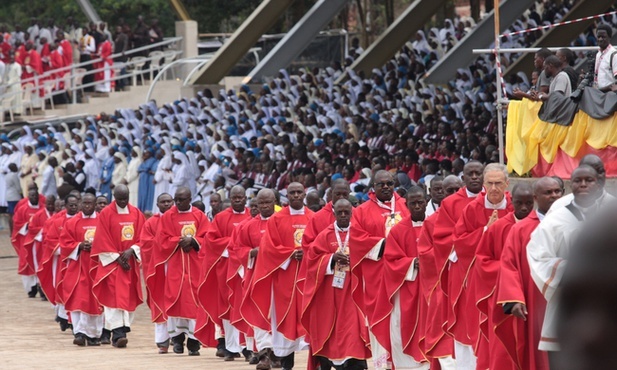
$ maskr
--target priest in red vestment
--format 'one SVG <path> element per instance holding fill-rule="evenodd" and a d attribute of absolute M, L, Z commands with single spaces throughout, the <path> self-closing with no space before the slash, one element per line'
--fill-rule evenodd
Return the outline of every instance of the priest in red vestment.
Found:
<path fill-rule="evenodd" d="M 394 368 L 401 369 L 418 369 L 429 370 L 429 365 L 419 345 L 420 339 L 424 334 L 424 324 L 428 307 L 422 293 L 422 286 L 418 273 L 419 264 L 417 243 L 424 220 L 427 203 L 424 189 L 414 185 L 409 189 L 406 196 L 406 204 L 410 214 L 393 227 L 386 239 L 386 243 L 383 259 L 383 268 L 380 276 L 382 288 L 379 292 L 378 299 L 380 303 L 377 307 L 374 315 L 375 319 L 372 329 L 373 333 L 382 346 L 389 352 Z"/>
<path fill-rule="evenodd" d="M 240 332 L 230 324 L 229 288 L 226 283 L 230 256 L 229 250 L 232 239 L 232 233 L 240 223 L 250 217 L 250 211 L 246 206 L 246 191 L 241 185 L 235 185 L 230 191 L 231 206 L 216 215 L 213 219 L 211 227 L 208 231 L 204 248 L 200 252 L 203 257 L 202 268 L 200 283 L 198 291 L 198 298 L 202 307 L 207 313 L 210 320 L 223 329 L 225 337 L 217 339 L 223 349 L 225 360 L 230 361 L 244 349 L 240 342 Z"/>
<path fill-rule="evenodd" d="M 194 336 L 197 315 L 199 308 L 197 293 L 199 283 L 200 269 L 202 262 L 200 251 L 204 247 L 205 237 L 210 225 L 209 221 L 204 213 L 191 205 L 192 194 L 188 187 L 179 187 L 176 191 L 174 199 L 176 204 L 161 216 L 159 223 L 159 232 L 152 253 L 151 265 L 154 270 L 148 279 L 154 279 L 154 282 L 163 282 L 163 286 L 157 286 L 151 291 L 155 302 L 162 301 L 164 315 L 167 319 L 168 332 L 173 344 L 173 352 L 179 354 L 184 352 L 184 343 L 188 335 L 187 346 L 189 356 L 199 356 L 200 343 Z"/>
<path fill-rule="evenodd" d="M 140 210 L 128 203 L 129 191 L 127 186 L 121 184 L 115 186 L 114 191 L 115 200 L 98 215 L 97 233 L 92 245 L 91 254 L 95 261 L 95 266 L 91 272 L 94 278 L 93 292 L 98 301 L 104 307 L 105 329 L 112 331 L 112 344 L 118 348 L 126 347 L 128 340 L 126 335 L 130 330 L 130 326 L 134 318 L 134 312 L 138 305 L 143 303 L 140 276 L 140 254 L 139 239 L 145 219 Z"/>
<path fill-rule="evenodd" d="M 534 197 L 538 207 L 523 220 L 513 225 L 502 252 L 499 275 L 495 294 L 497 303 L 494 308 L 494 328 L 497 339 L 504 347 L 517 369 L 548 370 L 549 366 L 547 353 L 538 349 L 546 306 L 546 301 L 532 279 L 527 258 L 526 248 L 532 233 L 540 223 L 554 202 L 562 196 L 561 187 L 555 179 L 550 177 L 545 177 L 538 180 L 534 185 Z"/>
<path fill-rule="evenodd" d="M 57 35 L 58 45 L 58 49 L 63 59 L 63 63 L 64 67 L 73 65 L 73 51 L 72 46 L 69 40 L 64 37 L 64 33 L 62 30 L 58 30 Z M 64 72 L 66 73 L 70 73 L 70 69 Z"/>
<path fill-rule="evenodd" d="M 488 369 L 509 369 L 516 370 L 517 366 L 508 355 L 505 349 L 497 339 L 493 329 L 495 324 L 494 309 L 497 305 L 495 292 L 499 271 L 500 261 L 504 245 L 510 236 L 510 230 L 516 223 L 524 219 L 533 210 L 534 200 L 531 186 L 525 182 L 514 186 L 512 193 L 512 204 L 514 211 L 501 218 L 491 225 L 483 235 L 481 240 L 476 249 L 476 260 L 471 273 L 470 280 L 474 280 L 475 292 L 470 292 L 470 297 L 474 297 L 477 307 L 482 314 L 482 319 L 480 323 L 480 340 L 488 342 L 488 350 L 480 353 L 484 358 L 478 359 L 478 363 L 489 363 Z"/>
<path fill-rule="evenodd" d="M 11 241 L 19 259 L 18 270 L 18 274 L 22 275 L 22 281 L 24 288 L 30 298 L 35 298 L 38 288 L 34 257 L 35 250 L 25 244 L 27 237 L 31 220 L 35 214 L 44 209 L 43 204 L 46 204 L 45 198 L 42 203 L 36 186 L 29 186 L 28 193 L 28 197 L 21 200 L 15 207 L 13 218 L 13 228 L 11 237 Z"/>
<path fill-rule="evenodd" d="M 73 344 L 80 346 L 99 346 L 103 328 L 103 311 L 92 293 L 92 279 L 90 273 L 92 262 L 90 255 L 92 243 L 96 233 L 97 217 L 95 210 L 95 196 L 87 193 L 82 196 L 81 207 L 82 211 L 65 222 L 59 241 L 61 252 L 61 259 L 64 265 L 63 278 L 61 286 L 65 309 L 70 313 L 74 336 Z M 67 204 L 67 210 L 72 209 L 72 197 Z"/>
<path fill-rule="evenodd" d="M 423 268 L 418 270 L 422 287 L 422 293 L 429 309 L 425 321 L 424 335 L 419 344 L 426 357 L 430 360 L 432 368 L 455 369 L 456 365 L 453 356 L 453 342 L 451 337 L 445 334 L 444 327 L 447 323 L 447 316 L 448 310 L 447 297 L 441 284 L 440 278 L 442 271 L 438 269 L 444 267 L 448 256 L 439 255 L 434 243 L 433 236 L 438 216 L 440 209 L 427 218 L 423 223 L 418 242 L 419 263 Z M 457 193 L 464 184 L 456 175 L 449 175 L 443 181 L 444 194 L 446 198 Z"/>
<path fill-rule="evenodd" d="M 350 202 L 344 198 L 338 200 L 334 206 L 335 221 L 320 232 L 317 237 L 305 251 L 304 263 L 307 269 L 303 300 L 302 323 L 310 339 L 311 351 L 314 357 L 324 370 L 332 366 L 352 370 L 361 370 L 367 368 L 366 360 L 371 356 L 368 332 L 363 314 L 353 302 L 351 276 L 349 272 L 349 251 L 355 247 L 348 242 L 351 231 L 350 224 L 353 208 Z"/>
<path fill-rule="evenodd" d="M 262 238 L 266 231 L 268 221 L 275 211 L 276 198 L 274 192 L 269 189 L 261 189 L 257 195 L 257 200 L 259 215 L 242 223 L 238 226 L 236 239 L 231 248 L 227 283 L 230 288 L 230 294 L 229 299 L 231 307 L 230 322 L 239 330 L 247 336 L 247 348 L 258 350 L 256 358 L 260 364 L 260 368 L 266 368 L 270 366 L 270 358 L 272 346 L 272 335 L 269 329 L 260 329 L 260 327 L 269 328 L 271 324 L 269 320 L 260 315 L 249 294 L 249 290 L 252 280 L 256 260 Z M 250 338 L 254 339 L 254 345 L 249 344 Z M 251 364 L 255 363 L 254 358 Z M 257 325 L 253 323 L 261 322 Z"/>
<path fill-rule="evenodd" d="M 103 92 L 110 93 L 113 85 L 111 80 L 113 73 L 111 66 L 113 65 L 113 59 L 109 57 L 112 55 L 112 49 L 110 41 L 105 37 L 104 41 L 97 45 L 98 48 L 97 53 L 97 62 L 93 64 L 94 69 L 103 69 L 95 73 L 95 80 L 97 83 L 94 89 L 98 92 Z"/>
<path fill-rule="evenodd" d="M 22 65 L 22 84 L 33 84 L 36 88 L 37 84 L 41 89 L 38 91 L 42 92 L 42 82 L 38 79 L 43 73 L 43 67 L 41 57 L 39 53 L 35 50 L 31 42 L 27 42 L 25 47 L 25 51 L 23 57 L 23 63 L 19 63 Z M 27 79 L 31 80 L 23 81 Z"/>
<path fill-rule="evenodd" d="M 393 176 L 389 171 L 379 170 L 374 175 L 372 180 L 373 190 L 369 192 L 369 199 L 355 210 L 353 214 L 352 224 L 365 232 L 363 238 L 376 238 L 382 241 L 386 238 L 390 231 L 396 224 L 409 215 L 405 200 L 394 192 L 394 181 Z M 358 279 L 358 283 L 352 287 L 354 300 L 368 320 L 369 328 L 376 324 L 374 314 L 379 305 L 384 305 L 388 303 L 379 301 L 378 297 L 381 287 L 377 278 L 381 272 L 382 265 L 381 258 L 383 251 L 382 242 L 376 242 L 372 246 L 367 243 L 361 243 L 362 248 L 358 248 L 351 252 L 351 273 Z M 388 354 L 385 348 L 376 339 L 370 331 L 373 361 L 376 369 L 382 369 L 389 368 Z"/>
<path fill-rule="evenodd" d="M 61 258 L 60 236 L 67 220 L 75 216 L 79 210 L 80 196 L 77 191 L 77 194 L 71 193 L 67 196 L 65 202 L 61 204 L 64 208 L 55 213 L 48 221 L 43 233 L 42 254 L 41 260 L 37 274 L 42 289 L 50 303 L 54 305 L 56 316 L 56 321 L 59 323 L 61 331 L 65 331 L 69 325 L 69 316 L 65 308 L 62 284 L 65 264 Z"/>
<path fill-rule="evenodd" d="M 158 348 L 160 354 L 168 353 L 169 339 L 170 339 L 167 327 L 167 318 L 164 313 L 163 309 L 164 305 L 161 298 L 161 294 L 156 295 L 155 288 L 164 286 L 164 281 L 155 282 L 151 277 L 154 272 L 152 261 L 152 256 L 153 250 L 157 243 L 156 238 L 159 231 L 159 224 L 161 216 L 173 206 L 174 202 L 172 196 L 167 193 L 163 193 L 157 197 L 157 206 L 160 212 L 151 216 L 144 224 L 140 238 L 141 245 L 142 267 L 145 278 L 147 294 L 146 300 L 151 312 L 151 319 L 155 326 L 155 342 Z M 164 280 L 165 276 L 159 276 Z"/>
<path fill-rule="evenodd" d="M 300 264 L 303 257 L 302 242 L 303 233 L 314 213 L 303 204 L 305 193 L 303 185 L 294 181 L 287 187 L 287 196 L 289 200 L 289 206 L 284 208 L 269 219 L 266 232 L 262 239 L 258 253 L 252 283 L 248 293 L 249 298 L 256 307 L 260 319 L 252 320 L 247 316 L 249 323 L 263 330 L 272 330 L 272 341 L 274 355 L 281 358 L 281 364 L 283 368 L 290 369 L 294 367 L 294 352 L 299 350 L 306 349 L 307 345 L 304 340 L 305 332 L 300 321 L 304 276 L 300 276 Z M 264 326 L 269 322 L 270 326 Z"/>
<path fill-rule="evenodd" d="M 487 195 L 478 197 L 465 207 L 454 229 L 454 251 L 451 261 L 449 275 L 449 299 L 451 303 L 452 315 L 448 322 L 449 330 L 463 350 L 467 351 L 459 365 L 460 358 L 456 352 L 457 365 L 466 368 L 470 366 L 486 369 L 489 364 L 477 363 L 477 353 L 488 349 L 477 345 L 487 342 L 478 342 L 481 316 L 475 305 L 473 292 L 475 291 L 474 283 L 481 284 L 481 282 L 469 280 L 469 275 L 475 259 L 475 250 L 482 236 L 489 226 L 513 210 L 509 195 L 506 191 L 508 184 L 507 169 L 502 165 L 493 163 L 486 166 L 483 173 L 483 182 Z M 470 351 L 475 347 L 474 354 Z M 480 355 L 481 360 L 486 358 Z"/>

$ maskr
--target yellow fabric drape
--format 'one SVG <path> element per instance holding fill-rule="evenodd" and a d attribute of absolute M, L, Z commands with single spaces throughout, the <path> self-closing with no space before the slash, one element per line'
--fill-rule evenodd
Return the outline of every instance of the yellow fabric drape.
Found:
<path fill-rule="evenodd" d="M 537 116 L 541 103 L 524 99 L 520 101 L 510 101 L 508 109 L 506 133 L 506 145 L 505 150 L 508 161 L 507 165 L 509 171 L 522 175 L 530 171 L 538 163 L 538 152 L 546 162 L 553 163 L 558 150 L 564 151 L 569 157 L 575 157 L 581 147 L 585 143 L 596 149 L 603 149 L 609 146 L 617 147 L 617 115 L 601 121 L 594 119 L 581 110 L 577 113 L 571 126 L 563 126 L 542 121 Z"/>

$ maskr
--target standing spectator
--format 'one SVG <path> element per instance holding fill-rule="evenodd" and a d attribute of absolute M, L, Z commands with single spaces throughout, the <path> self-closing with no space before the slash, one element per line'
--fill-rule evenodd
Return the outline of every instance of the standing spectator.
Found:
<path fill-rule="evenodd" d="M 79 62 L 82 63 L 90 62 L 92 58 L 92 54 L 96 53 L 96 42 L 94 37 L 90 34 L 90 30 L 86 27 L 82 28 L 84 33 L 80 40 L 79 45 L 80 57 Z M 87 73 L 83 78 L 82 82 L 84 85 L 92 83 L 94 79 L 94 77 L 91 73 Z M 93 64 L 89 64 L 83 67 L 89 72 L 93 70 Z M 93 86 L 89 86 L 85 88 L 84 87 L 84 91 L 89 92 L 93 91 Z"/>
<path fill-rule="evenodd" d="M 20 42 L 21 44 L 25 43 L 25 35 L 23 31 L 21 29 L 21 25 L 17 24 L 16 23 L 14 27 L 15 29 L 11 34 L 11 38 L 10 40 L 11 46 L 15 47 L 16 42 Z"/>
<path fill-rule="evenodd" d="M 163 41 L 164 37 L 163 32 L 160 26 L 159 25 L 159 20 L 157 19 L 153 19 L 149 30 L 149 35 L 150 41 L 149 39 L 150 44 L 153 44 L 158 43 Z M 162 46 L 157 48 L 153 50 L 162 50 Z"/>
<path fill-rule="evenodd" d="M 29 41 L 33 43 L 38 39 L 39 35 L 40 27 L 39 29 L 39 24 L 38 20 L 34 17 L 32 17 L 31 20 L 31 26 L 27 29 L 27 33 L 29 36 L 28 40 L 25 42 Z"/>
<path fill-rule="evenodd" d="M 108 37 L 105 39 L 109 40 L 112 46 L 112 50 L 114 46 L 114 41 L 112 33 L 109 30 L 106 23 L 104 22 L 100 22 L 99 25 L 99 30 L 98 30 L 102 35 Z"/>
<path fill-rule="evenodd" d="M 120 71 L 120 75 L 126 75 L 126 66 L 123 64 L 127 62 L 128 58 L 125 53 L 129 48 L 129 40 L 128 36 L 124 31 L 124 27 L 120 26 L 116 26 L 116 33 L 114 41 L 114 54 L 122 54 L 114 59 L 114 62 L 121 64 Z M 126 85 L 126 80 L 124 78 L 116 80 L 116 90 L 121 91 Z"/>
<path fill-rule="evenodd" d="M 12 220 L 14 212 L 15 207 L 18 202 L 22 197 L 21 191 L 21 187 L 18 174 L 18 166 L 14 163 L 10 163 L 8 167 L 9 171 L 5 176 L 6 195 L 5 195 L 8 206 L 7 212 L 9 216 L 9 228 L 12 233 Z"/>
<path fill-rule="evenodd" d="M 114 61 L 110 58 L 112 51 L 111 42 L 107 39 L 107 35 L 102 35 L 102 42 L 98 46 L 98 53 L 97 57 L 99 58 L 94 65 L 96 69 L 104 69 L 95 73 L 95 78 L 97 82 L 95 89 L 98 92 L 102 92 L 107 93 L 111 92 L 112 83 L 111 79 L 113 74 L 111 67 Z"/>
<path fill-rule="evenodd" d="M 137 24 L 133 32 L 132 38 L 133 48 L 138 48 L 147 45 L 149 41 L 149 31 L 148 27 L 143 20 L 143 16 L 139 15 L 137 19 Z M 145 51 L 140 52 L 135 54 L 136 55 L 146 56 Z"/>
<path fill-rule="evenodd" d="M 63 31 L 59 30 L 56 35 L 57 40 L 55 41 L 58 45 L 58 50 L 62 56 L 63 62 L 63 66 L 71 66 L 73 63 L 73 49 L 70 41 L 66 39 Z M 65 73 L 67 72 L 69 71 L 65 71 Z"/>
<path fill-rule="evenodd" d="M 598 45 L 600 49 L 596 54 L 595 73 L 594 85 L 602 91 L 607 92 L 614 89 L 613 87 L 615 83 L 615 75 L 617 75 L 617 58 L 614 58 L 615 48 L 610 43 L 613 31 L 610 25 L 604 24 L 600 24 L 597 28 L 596 34 Z"/>
<path fill-rule="evenodd" d="M 48 165 L 45 169 L 43 173 L 42 185 L 41 192 L 44 196 L 57 195 L 57 186 L 55 174 L 55 169 L 58 165 L 58 162 L 56 158 L 51 155 L 48 160 Z"/>

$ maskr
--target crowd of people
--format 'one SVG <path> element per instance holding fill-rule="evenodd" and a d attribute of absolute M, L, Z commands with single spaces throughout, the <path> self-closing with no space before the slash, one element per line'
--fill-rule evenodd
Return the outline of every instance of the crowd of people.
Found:
<path fill-rule="evenodd" d="M 53 18 L 43 24 L 36 18 L 31 18 L 31 25 L 24 31 L 18 23 L 11 30 L 5 25 L 0 25 L 0 82 L 0 95 L 7 93 L 15 96 L 12 106 L 15 114 L 22 114 L 21 94 L 23 85 L 31 84 L 35 96 L 43 97 L 45 81 L 50 81 L 54 91 L 60 92 L 53 97 L 57 103 L 66 103 L 66 94 L 62 93 L 65 89 L 65 77 L 71 74 L 71 66 L 75 64 L 95 61 L 83 67 L 87 70 L 81 83 L 94 85 L 88 86 L 83 90 L 109 93 L 116 84 L 111 81 L 113 62 L 124 63 L 130 57 L 124 54 L 131 50 L 163 41 L 163 32 L 156 19 L 152 20 L 148 26 L 140 15 L 133 29 L 124 19 L 119 19 L 113 35 L 106 22 L 91 22 L 83 27 L 71 17 L 67 18 L 65 25 L 59 26 Z M 124 88 L 125 82 L 122 78 L 118 83 L 117 89 Z M 131 56 L 143 56 L 145 52 L 137 52 Z M 121 54 L 114 59 L 111 58 L 112 54 Z M 35 93 L 38 85 L 39 93 Z"/>

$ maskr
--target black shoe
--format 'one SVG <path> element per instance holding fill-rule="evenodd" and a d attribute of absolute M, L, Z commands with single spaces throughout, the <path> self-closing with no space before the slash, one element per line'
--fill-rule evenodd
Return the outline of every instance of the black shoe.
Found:
<path fill-rule="evenodd" d="M 225 339 L 223 338 L 218 338 L 217 341 L 218 341 L 217 346 L 216 357 L 225 357 Z"/>
<path fill-rule="evenodd" d="M 251 357 L 253 357 L 253 352 L 249 350 L 246 348 L 245 347 L 242 351 L 242 355 L 245 357 L 245 361 L 248 362 L 250 362 Z"/>
<path fill-rule="evenodd" d="M 189 356 L 200 356 L 200 354 L 199 350 L 189 350 L 188 353 Z"/>
<path fill-rule="evenodd" d="M 31 298 L 35 298 L 36 295 L 38 291 L 38 287 L 35 285 L 36 286 L 32 286 L 30 292 L 27 293 L 28 297 Z"/>
<path fill-rule="evenodd" d="M 128 340 L 126 337 L 120 337 L 122 338 L 118 338 L 113 344 L 114 347 L 119 348 L 124 348 L 127 346 Z"/>
<path fill-rule="evenodd" d="M 92 338 L 88 337 L 87 340 L 87 345 L 90 346 L 100 346 L 101 344 L 101 340 L 98 338 Z"/>
<path fill-rule="evenodd" d="M 46 296 L 43 291 L 40 285 L 38 285 L 37 288 L 39 295 L 41 299 L 41 301 L 48 301 L 48 298 L 47 300 Z"/>
<path fill-rule="evenodd" d="M 103 329 L 102 334 L 100 338 L 100 343 L 104 345 L 108 345 L 111 344 L 111 339 L 110 341 L 111 333 L 109 330 L 105 329 Z"/>
<path fill-rule="evenodd" d="M 56 322 L 58 322 L 60 327 L 60 329 L 63 333 L 64 332 L 69 328 L 69 324 L 67 319 L 62 318 L 58 316 L 56 318 Z"/>
<path fill-rule="evenodd" d="M 172 338 L 171 339 L 171 340 L 173 344 L 173 349 L 174 353 L 179 354 L 185 353 L 184 352 L 184 343 L 185 337 L 184 333 L 181 334 L 176 336 Z"/>
<path fill-rule="evenodd" d="M 84 335 L 80 334 L 76 334 L 74 339 L 72 343 L 78 346 L 85 346 L 86 344 L 86 339 Z"/>

